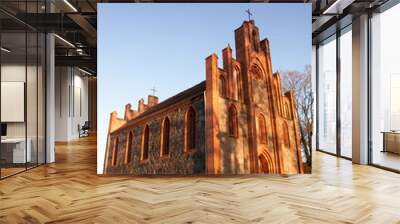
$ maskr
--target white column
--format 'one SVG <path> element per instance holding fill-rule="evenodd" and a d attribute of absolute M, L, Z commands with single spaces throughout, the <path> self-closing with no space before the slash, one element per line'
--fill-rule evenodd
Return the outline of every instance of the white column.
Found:
<path fill-rule="evenodd" d="M 50 163 L 55 162 L 55 146 L 54 142 L 55 128 L 55 45 L 54 34 L 50 33 L 46 35 L 46 163 Z M 46 12 L 54 12 L 54 6 L 50 1 L 46 1 Z"/>
<path fill-rule="evenodd" d="M 352 93 L 353 97 L 352 102 L 352 162 L 359 164 L 368 164 L 368 15 L 364 14 L 354 19 L 352 25 Z"/>
<path fill-rule="evenodd" d="M 55 49 L 54 34 L 47 34 L 46 39 L 46 50 L 47 48 L 46 57 L 47 65 L 46 70 L 47 68 L 46 75 L 46 115 L 46 153 L 46 163 L 51 163 L 55 161 L 55 148 L 54 144 L 55 124 Z"/>

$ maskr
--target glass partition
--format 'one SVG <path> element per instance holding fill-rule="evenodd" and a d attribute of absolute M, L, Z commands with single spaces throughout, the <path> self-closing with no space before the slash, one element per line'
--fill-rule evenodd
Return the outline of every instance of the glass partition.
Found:
<path fill-rule="evenodd" d="M 316 62 L 317 72 L 317 82 L 318 86 L 317 93 L 317 122 L 318 131 L 317 136 L 318 150 L 349 159 L 352 157 L 352 25 L 350 24 L 339 31 L 319 44 L 317 50 L 317 58 Z"/>
<path fill-rule="evenodd" d="M 336 92 L 336 76 L 337 78 L 336 69 L 336 36 L 334 35 L 319 45 L 318 50 L 318 72 L 317 70 L 318 78 L 318 124 L 318 149 L 327 152 L 336 154 Z"/>
<path fill-rule="evenodd" d="M 2 53 L 1 60 L 1 104 L 0 108 L 1 114 L 1 156 L 2 166 L 1 175 L 4 177 L 20 172 L 26 169 L 26 162 L 30 162 L 30 150 L 26 151 L 26 106 L 25 102 L 26 96 L 26 76 L 27 72 L 26 61 L 27 56 L 26 47 L 26 36 L 25 32 L 14 33 L 1 33 L 1 40 Z"/>
<path fill-rule="evenodd" d="M 374 15 L 371 19 L 371 44 L 372 60 L 371 83 L 370 114 L 371 128 L 370 133 L 372 142 L 371 157 L 372 164 L 396 170 L 400 170 L 400 102 L 399 98 L 400 94 L 400 65 L 398 55 L 400 51 L 400 34 L 398 30 L 400 18 L 400 4 L 399 4 L 379 14 Z"/>
<path fill-rule="evenodd" d="M 45 152 L 46 154 L 45 147 L 46 149 L 45 140 L 45 116 L 46 112 L 45 105 L 46 93 L 45 89 L 46 87 L 45 80 L 46 82 L 45 74 L 46 56 L 45 47 L 46 43 L 45 34 L 41 33 L 38 33 L 38 61 L 37 68 L 38 72 L 37 79 L 37 104 L 38 102 L 37 109 L 37 132 L 38 130 L 37 137 L 37 161 L 39 165 L 45 163 L 46 157 Z"/>
<path fill-rule="evenodd" d="M 351 25 L 345 29 L 341 31 L 340 42 L 340 82 L 340 147 L 340 155 L 349 158 L 353 157 L 352 156 L 352 38 Z"/>
<path fill-rule="evenodd" d="M 38 103 L 37 99 L 38 97 L 38 90 L 37 86 L 38 82 L 38 54 L 37 56 L 38 51 L 37 47 L 38 43 L 38 36 L 36 32 L 28 32 L 27 35 L 27 79 L 26 83 L 27 87 L 26 109 L 27 113 L 27 151 L 30 152 L 29 155 L 30 157 L 28 161 L 27 166 L 29 168 L 37 165 L 37 159 L 38 155 L 37 150 L 38 143 L 37 139 L 38 125 L 38 106 L 37 108 Z"/>
<path fill-rule="evenodd" d="M 45 163 L 45 60 L 46 56 L 45 49 L 46 40 L 44 34 L 29 25 L 17 20 L 10 15 L 0 12 L 0 45 L 1 49 L 0 66 L 0 89 L 1 97 L 0 112 L 1 133 L 0 156 L 0 177 L 1 179 L 39 165 Z M 15 2 L 1 2 L 0 6 L 4 6 L 10 8 L 14 8 L 17 13 L 38 13 L 43 11 L 44 1 L 25 2 L 19 1 L 17 5 Z"/>

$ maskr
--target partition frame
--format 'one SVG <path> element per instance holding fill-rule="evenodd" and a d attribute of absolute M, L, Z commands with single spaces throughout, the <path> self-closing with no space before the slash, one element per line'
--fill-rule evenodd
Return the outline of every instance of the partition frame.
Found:
<path fill-rule="evenodd" d="M 368 131 L 368 148 L 367 157 L 368 155 L 367 163 L 368 165 L 396 173 L 400 173 L 400 170 L 399 170 L 373 163 L 373 152 L 372 129 L 372 82 L 372 62 L 371 60 L 373 52 L 372 49 L 372 33 L 371 22 L 373 13 L 382 13 L 387 10 L 395 6 L 400 3 L 400 0 L 389 0 L 385 2 L 385 3 L 374 9 L 365 10 L 368 15 L 367 46 L 368 44 L 367 62 L 367 85 L 368 90 L 367 101 L 368 125 L 367 123 Z M 340 122 L 340 117 L 337 117 L 337 147 L 336 154 L 327 151 L 319 147 L 319 90 L 319 55 L 318 50 L 320 43 L 331 37 L 333 34 L 317 42 L 316 46 L 316 78 L 315 76 L 316 84 L 316 147 L 316 151 L 322 152 L 331 155 L 349 160 L 353 159 L 342 155 L 341 154 L 341 148 L 338 142 L 340 136 L 341 129 Z M 340 29 L 338 24 L 337 27 L 336 36 L 336 40 L 337 48 L 340 42 L 341 31 L 347 28 L 346 27 L 353 24 L 351 23 Z M 337 79 L 336 85 L 340 85 L 339 78 L 340 80 L 340 66 L 337 65 L 337 75 L 339 79 Z M 340 99 L 340 87 L 336 87 L 338 91 L 335 96 Z M 338 58 L 340 49 L 336 52 Z M 341 102 L 338 98 L 337 102 Z M 339 31 L 339 35 L 337 35 Z M 338 116 L 338 112 L 336 115 Z"/>
<path fill-rule="evenodd" d="M 341 77 L 340 54 L 340 38 L 343 34 L 347 32 L 352 32 L 347 30 L 352 24 L 351 22 L 343 27 L 339 28 L 338 26 L 336 32 L 319 41 L 316 47 L 316 73 L 315 71 L 316 77 L 316 116 L 316 151 L 322 152 L 327 154 L 348 160 L 352 161 L 352 158 L 342 155 L 341 150 L 341 116 L 340 118 L 341 110 L 340 106 L 341 100 L 340 88 L 341 82 Z M 330 41 L 336 41 L 336 62 L 335 60 L 336 66 L 336 99 L 336 132 L 336 152 L 334 153 L 328 151 L 324 149 L 320 148 L 319 139 L 320 134 L 319 119 L 320 119 L 319 112 L 319 104 L 320 96 L 319 98 L 320 88 L 319 83 L 320 79 L 319 64 L 319 53 L 318 48 L 319 50 L 321 44 L 334 36 L 335 34 L 335 38 Z"/>
<path fill-rule="evenodd" d="M 385 170 L 396 173 L 400 174 L 400 170 L 381 165 L 373 162 L 373 149 L 374 151 L 373 142 L 372 117 L 373 116 L 372 109 L 372 96 L 373 92 L 372 83 L 372 56 L 373 52 L 372 43 L 373 38 L 372 37 L 372 30 L 373 32 L 372 25 L 373 13 L 382 13 L 395 6 L 400 4 L 400 0 L 388 0 L 383 4 L 376 8 L 368 11 L 368 19 L 367 23 L 368 28 L 367 35 L 367 42 L 368 48 L 367 59 L 368 69 L 367 67 L 368 96 L 367 105 L 368 109 L 367 113 L 368 125 L 367 124 L 368 130 L 368 151 L 367 155 L 368 165 Z"/>
<path fill-rule="evenodd" d="M 24 172 L 31 169 L 38 167 L 47 163 L 47 90 L 47 32 L 43 32 L 18 19 L 17 21 L 23 24 L 25 29 L 12 32 L 5 32 L 0 29 L 0 46 L 2 46 L 2 33 L 24 33 L 25 37 L 25 68 L 24 101 L 25 145 L 25 167 L 23 170 L 4 176 L 2 172 L 3 169 L 0 165 L 0 180 L 2 180 Z M 36 45 L 35 49 L 36 61 L 35 68 L 36 66 L 36 94 L 36 105 L 36 136 L 32 136 L 36 139 L 36 162 L 29 165 L 33 166 L 28 167 L 27 159 L 28 159 L 27 151 L 28 139 L 28 133 L 27 100 L 28 64 L 28 30 L 36 35 Z M 41 120 L 43 123 L 43 146 L 42 152 L 43 162 L 39 163 L 39 67 L 39 34 L 43 34 L 41 40 L 43 49 L 41 50 L 43 63 L 42 64 L 42 86 L 43 90 L 42 97 L 43 116 Z M 3 63 L 2 52 L 0 52 L 0 83 L 2 79 L 2 69 Z M 37 0 L 32 2 L 36 4 L 36 13 L 39 13 L 39 2 L 45 2 Z M 27 0 L 21 2 L 25 4 L 25 21 L 27 21 Z M 2 148 L 0 143 L 0 157 L 1 159 Z M 48 8 L 47 6 L 44 11 L 47 12 Z M 1 100 L 1 90 L 0 92 L 0 102 Z M 1 112 L 0 115 L 0 124 L 1 120 Z M 1 104 L 0 106 L 0 112 L 1 110 Z M 0 27 L 1 29 L 1 22 Z"/>

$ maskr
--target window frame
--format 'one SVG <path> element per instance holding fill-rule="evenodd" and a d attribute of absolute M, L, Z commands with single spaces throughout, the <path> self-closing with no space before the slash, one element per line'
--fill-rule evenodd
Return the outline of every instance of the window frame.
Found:
<path fill-rule="evenodd" d="M 239 122 L 237 109 L 235 105 L 231 104 L 228 109 L 228 132 L 230 137 L 234 138 L 238 138 L 239 136 L 239 126 L 238 122 Z M 234 112 L 233 114 L 231 113 Z"/>
<path fill-rule="evenodd" d="M 285 121 L 282 122 L 283 136 L 284 134 L 283 138 L 283 142 L 285 147 L 289 148 L 291 147 L 290 138 L 290 132 L 288 123 Z"/>
<path fill-rule="evenodd" d="M 194 106 L 190 106 L 188 110 L 186 111 L 185 115 L 185 119 L 184 144 L 184 152 L 187 152 L 196 150 L 196 138 L 197 132 L 196 134 L 197 120 L 197 116 L 196 112 L 193 107 Z M 192 113 L 193 115 L 193 120 L 189 120 L 190 118 L 190 114 Z"/>
<path fill-rule="evenodd" d="M 265 116 L 261 113 L 260 112 L 257 116 L 257 128 L 258 126 L 257 134 L 257 138 L 259 143 L 261 144 L 268 145 L 268 134 L 266 125 L 266 121 Z"/>
<path fill-rule="evenodd" d="M 352 22 L 339 29 L 334 33 L 322 40 L 320 40 L 316 46 L 316 82 L 316 118 L 316 151 L 325 153 L 342 158 L 349 160 L 353 160 L 350 158 L 342 155 L 341 150 L 341 120 L 340 116 L 341 110 L 340 106 L 341 104 L 341 92 L 340 88 L 341 84 L 341 80 L 340 55 L 340 43 L 342 35 L 348 32 L 352 32 Z M 320 119 L 320 115 L 319 104 L 320 99 L 319 95 L 321 90 L 319 85 L 320 81 L 319 56 L 319 48 L 322 43 L 326 43 L 331 41 L 336 41 L 336 51 L 335 49 L 336 58 L 335 62 L 336 66 L 336 81 L 335 85 L 336 91 L 335 95 L 336 99 L 336 115 L 335 113 L 336 119 L 335 118 L 336 126 L 336 143 L 335 152 L 333 153 L 321 148 L 320 147 L 320 142 L 319 138 L 321 129 L 319 123 Z"/>
<path fill-rule="evenodd" d="M 140 158 L 141 162 L 145 162 L 148 161 L 149 157 L 149 145 L 150 135 L 149 126 L 150 125 L 146 124 L 143 129 L 142 131 L 141 144 L 141 156 Z M 145 156 L 145 151 L 146 153 L 146 159 Z"/>
<path fill-rule="evenodd" d="M 133 143 L 133 131 L 129 131 L 127 135 L 126 146 L 125 160 L 125 164 L 127 164 L 133 161 L 131 157 L 132 157 L 132 153 L 133 149 L 132 151 Z"/>
<path fill-rule="evenodd" d="M 222 74 L 220 74 L 219 77 L 218 82 L 218 86 L 219 96 L 222 98 L 227 98 L 227 84 L 225 76 Z"/>
<path fill-rule="evenodd" d="M 114 140 L 113 148 L 112 161 L 112 166 L 116 166 L 118 163 L 118 158 L 119 142 L 119 136 L 116 136 Z"/>
<path fill-rule="evenodd" d="M 162 121 L 161 125 L 160 134 L 160 157 L 169 157 L 170 153 L 170 136 L 171 132 L 170 125 L 170 120 L 168 116 L 166 116 Z M 168 143 L 168 153 L 165 153 L 165 126 L 167 121 L 168 123 L 168 139 L 167 137 Z"/>

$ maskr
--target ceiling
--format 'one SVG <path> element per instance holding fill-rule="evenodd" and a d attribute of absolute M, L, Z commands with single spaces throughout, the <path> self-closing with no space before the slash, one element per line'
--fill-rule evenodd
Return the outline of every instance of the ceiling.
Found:
<path fill-rule="evenodd" d="M 56 66 L 77 66 L 93 74 L 97 74 L 97 65 L 96 61 L 97 55 L 97 17 L 96 6 L 99 1 L 91 0 L 47 0 L 47 5 L 45 0 L 24 1 L 12 0 L 1 0 L 0 5 L 0 18 L 2 34 L 2 44 L 13 50 L 5 57 L 9 59 L 17 59 L 19 55 L 23 55 L 27 53 L 27 57 L 30 58 L 30 52 L 34 53 L 36 47 L 33 43 L 29 43 L 34 35 L 29 35 L 30 32 L 34 33 L 51 32 L 55 33 L 55 60 Z M 28 31 L 28 44 L 25 53 L 25 31 Z"/>
<path fill-rule="evenodd" d="M 104 0 L 0 0 L 0 19 L 1 29 L 7 39 L 8 48 L 12 48 L 14 50 L 6 56 L 9 60 L 13 59 L 18 60 L 19 56 L 27 54 L 29 59 L 29 52 L 34 52 L 36 48 L 32 45 L 28 45 L 25 53 L 25 43 L 24 34 L 27 29 L 30 32 L 51 32 L 56 34 L 55 39 L 55 60 L 56 66 L 77 66 L 95 75 L 97 71 L 97 3 L 135 2 L 139 2 L 134 0 L 126 1 Z M 140 1 L 143 2 L 152 2 L 150 1 Z"/>
<path fill-rule="evenodd" d="M 15 46 L 20 42 L 20 35 L 16 34 L 27 29 L 32 31 L 47 32 L 53 32 L 57 34 L 55 41 L 56 65 L 63 66 L 78 66 L 95 74 L 97 70 L 97 3 L 136 2 L 183 2 L 183 0 L 166 1 L 164 0 L 145 1 L 135 0 L 120 1 L 114 0 L 47 0 L 47 5 L 45 0 L 24 1 L 18 0 L 1 0 L 0 5 L 0 18 L 2 31 L 15 34 L 9 34 L 4 38 L 9 38 L 16 41 Z M 366 11 L 377 7 L 388 0 L 268 0 L 254 0 L 253 2 L 263 2 L 276 3 L 280 2 L 291 3 L 312 3 L 312 29 L 313 43 L 317 42 L 321 39 L 335 31 L 338 21 L 351 21 L 351 17 Z M 205 2 L 201 1 L 192 0 L 192 2 Z M 213 0 L 204 0 L 210 2 Z"/>
<path fill-rule="evenodd" d="M 352 18 L 361 14 L 371 12 L 380 6 L 389 1 L 390 0 L 313 0 L 312 32 L 313 44 L 318 44 L 321 40 L 325 39 L 335 33 L 336 31 L 341 29 L 348 25 L 352 23 Z"/>

